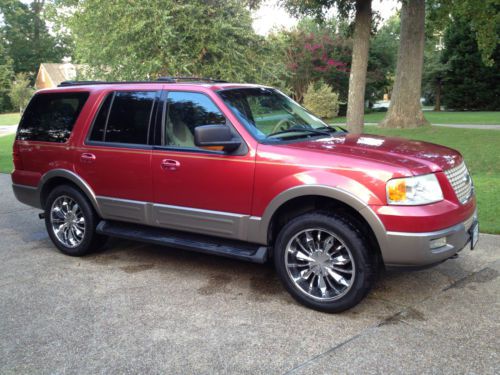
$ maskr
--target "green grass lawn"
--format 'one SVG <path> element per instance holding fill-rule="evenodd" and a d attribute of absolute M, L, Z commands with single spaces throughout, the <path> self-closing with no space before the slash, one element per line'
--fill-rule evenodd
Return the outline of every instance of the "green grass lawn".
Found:
<path fill-rule="evenodd" d="M 5 136 L 0 137 L 0 173 L 10 173 L 13 167 L 12 160 L 12 145 L 15 137 L 15 133 L 11 135 Z"/>
<path fill-rule="evenodd" d="M 487 125 L 496 124 L 500 125 L 500 112 L 451 112 L 443 111 L 439 112 L 429 111 L 424 111 L 424 115 L 430 123 L 441 124 L 482 124 Z M 383 119 L 386 113 L 380 112 L 370 113 L 365 115 L 365 122 L 372 123 L 378 123 Z M 332 123 L 345 123 L 346 119 L 345 117 L 338 117 L 331 120 Z"/>
<path fill-rule="evenodd" d="M 458 150 L 463 154 L 472 175 L 476 188 L 479 210 L 480 227 L 482 232 L 500 234 L 500 151 L 500 131 L 492 130 L 440 128 L 430 127 L 404 130 L 396 129 L 388 130 L 370 126 L 365 128 L 367 133 L 392 136 L 398 136 L 407 138 L 427 141 L 448 146 Z M 14 135 L 0 137 L 0 172 L 10 173 L 12 169 L 12 163 L 11 158 Z"/>
<path fill-rule="evenodd" d="M 0 114 L 0 125 L 17 125 L 20 119 L 20 114 L 18 113 L 7 113 L 5 114 Z"/>

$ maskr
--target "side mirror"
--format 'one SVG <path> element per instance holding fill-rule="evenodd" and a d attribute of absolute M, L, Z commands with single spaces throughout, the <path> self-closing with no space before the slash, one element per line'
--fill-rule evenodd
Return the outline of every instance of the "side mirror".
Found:
<path fill-rule="evenodd" d="M 230 128 L 226 125 L 203 125 L 195 128 L 194 137 L 194 142 L 196 146 L 209 149 L 228 152 L 234 151 L 239 148 L 241 144 L 241 140 L 234 138 Z"/>

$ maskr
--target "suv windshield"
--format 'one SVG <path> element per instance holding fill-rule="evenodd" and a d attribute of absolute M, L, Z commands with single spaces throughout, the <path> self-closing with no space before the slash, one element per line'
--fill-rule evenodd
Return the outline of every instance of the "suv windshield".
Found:
<path fill-rule="evenodd" d="M 275 140 L 323 136 L 329 136 L 333 132 L 344 131 L 343 129 L 330 126 L 309 112 L 294 101 L 277 90 L 269 88 L 241 88 L 239 89 L 228 89 L 217 92 L 219 95 L 238 118 L 258 140 Z"/>

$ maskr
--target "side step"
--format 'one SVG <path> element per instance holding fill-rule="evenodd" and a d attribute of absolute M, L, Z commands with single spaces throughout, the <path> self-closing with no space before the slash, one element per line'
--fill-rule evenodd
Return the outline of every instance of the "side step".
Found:
<path fill-rule="evenodd" d="M 103 220 L 98 224 L 96 229 L 97 233 L 109 236 L 114 237 L 145 242 L 192 251 L 221 256 L 257 263 L 265 263 L 268 258 L 268 248 L 264 246 L 233 240 L 224 239 L 215 237 L 170 230 L 159 228 L 119 222 Z"/>

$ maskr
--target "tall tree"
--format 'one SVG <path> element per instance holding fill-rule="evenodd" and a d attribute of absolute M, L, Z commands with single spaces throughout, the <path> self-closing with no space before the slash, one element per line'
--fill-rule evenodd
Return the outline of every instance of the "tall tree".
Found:
<path fill-rule="evenodd" d="M 436 35 L 428 35 L 426 39 L 424 54 L 423 85 L 423 95 L 427 102 L 430 102 L 434 104 L 434 111 L 440 111 L 442 103 L 443 82 L 447 73 L 448 65 L 442 62 L 443 47 L 442 44 L 442 35 L 438 34 Z"/>
<path fill-rule="evenodd" d="M 369 46 L 372 14 L 371 5 L 371 0 L 357 0 L 355 5 L 356 11 L 354 24 L 353 49 L 350 78 L 349 79 L 349 88 L 347 114 L 347 126 L 349 131 L 353 133 L 362 133 L 364 125 L 365 91 L 368 62 Z"/>
<path fill-rule="evenodd" d="M 341 16 L 346 17 L 353 11 L 355 12 L 354 23 L 353 49 L 349 82 L 347 121 L 348 130 L 354 133 L 361 133 L 364 125 L 364 113 L 365 93 L 371 24 L 372 19 L 371 0 L 357 0 L 353 1 L 345 0 L 313 0 L 309 1 L 295 0 L 283 0 L 284 5 L 295 14 L 304 14 L 316 16 L 319 19 L 324 19 L 327 11 L 335 6 Z"/>
<path fill-rule="evenodd" d="M 387 115 L 379 126 L 390 128 L 414 128 L 428 124 L 423 114 L 420 101 L 424 52 L 425 30 L 425 0 L 402 0 L 400 42 L 398 52 L 398 58 L 396 70 L 396 76 L 389 109 Z"/>
<path fill-rule="evenodd" d="M 0 26 L 2 30 L 4 47 L 13 61 L 13 68 L 16 73 L 21 72 L 26 72 L 33 78 L 41 62 L 59 62 L 68 52 L 67 47 L 61 44 L 57 37 L 50 34 L 46 24 L 44 10 L 46 5 L 44 0 L 34 0 L 28 3 L 17 0 L 4 0 L 0 2 L 0 14 L 3 18 L 3 25 Z"/>
<path fill-rule="evenodd" d="M 13 79 L 14 75 L 12 67 L 13 63 L 11 58 L 7 54 L 2 44 L 0 44 L 0 113 L 7 111 L 11 109 L 11 104 L 9 95 L 11 83 Z"/>
<path fill-rule="evenodd" d="M 498 36 L 497 32 L 500 21 L 500 4 L 498 0 L 428 0 L 427 5 L 427 23 L 430 29 L 441 31 L 445 30 L 450 23 L 455 18 L 460 18 L 467 21 L 469 26 L 474 33 L 478 49 L 480 53 L 484 64 L 490 67 L 494 62 L 492 56 L 498 45 Z"/>
<path fill-rule="evenodd" d="M 263 39 L 254 33 L 249 9 L 236 0 L 194 0 L 187 2 L 172 0 L 162 0 L 140 1 L 118 0 L 103 2 L 99 0 L 81 0 L 76 3 L 72 0 L 58 0 L 59 5 L 68 5 L 72 10 L 68 17 L 67 24 L 71 30 L 76 44 L 76 56 L 79 61 L 88 64 L 97 70 L 93 73 L 109 79 L 151 79 L 163 75 L 192 75 L 214 77 L 230 80 L 251 81 L 263 75 L 259 68 L 262 57 Z M 248 7 L 256 2 L 248 2 Z"/>
<path fill-rule="evenodd" d="M 446 47 L 443 51 L 441 61 L 447 68 L 443 78 L 443 101 L 447 108 L 459 110 L 500 110 L 500 44 L 488 58 L 495 62 L 490 65 L 486 65 L 478 45 L 476 31 L 472 29 L 472 25 L 468 17 L 456 14 L 446 30 L 444 36 L 444 43 Z M 500 24 L 495 31 L 496 38 L 500 38 Z"/>

